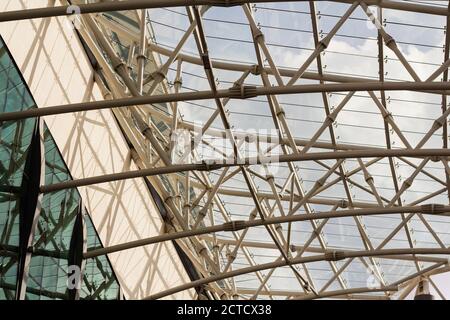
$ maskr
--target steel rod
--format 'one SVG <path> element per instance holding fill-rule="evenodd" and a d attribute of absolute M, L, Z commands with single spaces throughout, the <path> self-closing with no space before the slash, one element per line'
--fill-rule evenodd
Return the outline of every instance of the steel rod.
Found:
<path fill-rule="evenodd" d="M 221 274 L 198 280 L 171 288 L 167 290 L 149 296 L 143 299 L 145 300 L 153 300 L 162 298 L 166 296 L 192 288 L 213 282 L 254 272 L 264 270 L 282 267 L 287 265 L 286 261 L 283 260 L 275 262 L 267 263 L 252 267 L 247 267 Z M 342 259 L 363 257 L 370 257 L 396 255 L 427 254 L 446 255 L 450 254 L 450 248 L 443 249 L 439 248 L 403 248 L 401 249 L 366 250 L 360 251 L 341 251 L 340 254 Z M 304 257 L 295 258 L 288 262 L 291 265 L 324 261 L 330 261 L 330 255 L 324 254 Z"/>
<path fill-rule="evenodd" d="M 84 254 L 85 259 L 147 245 L 156 243 L 218 232 L 237 231 L 252 227 L 263 226 L 267 226 L 277 224 L 293 222 L 308 221 L 336 218 L 375 215 L 383 215 L 405 213 L 419 213 L 448 216 L 448 212 L 450 212 L 450 206 L 438 205 L 423 205 L 421 206 L 412 206 L 384 208 L 383 207 L 367 209 L 354 209 L 324 212 L 310 213 L 299 215 L 284 216 L 242 221 L 232 221 L 219 225 L 173 233 L 165 234 L 143 239 L 93 250 Z"/>
<path fill-rule="evenodd" d="M 164 94 L 148 96 L 139 96 L 119 99 L 87 102 L 30 109 L 23 111 L 0 113 L 0 122 L 17 120 L 34 117 L 38 117 L 75 112 L 134 106 L 140 105 L 186 101 L 190 101 L 222 98 L 243 99 L 260 96 L 271 95 L 296 94 L 331 92 L 370 91 L 390 90 L 394 91 L 411 90 L 432 90 L 445 91 L 440 93 L 445 95 L 447 90 L 450 90 L 450 83 L 446 82 L 367 82 L 363 83 L 345 83 L 323 84 L 300 85 L 265 87 L 243 86 L 239 88 L 234 87 L 214 92 L 210 91 L 185 92 L 181 93 Z"/>
<path fill-rule="evenodd" d="M 294 296 L 292 300 L 308 300 L 340 296 L 344 296 L 353 294 L 364 293 L 387 292 L 398 291 L 398 286 L 394 286 L 389 286 L 377 288 L 353 288 L 349 289 L 341 290 L 330 291 L 316 295 L 310 295 L 312 294 L 304 295 Z"/>
<path fill-rule="evenodd" d="M 281 1 L 277 0 L 217 0 L 154 0 L 150 1 L 146 0 L 128 0 L 126 1 L 112 1 L 77 5 L 80 9 L 81 14 L 96 13 L 112 11 L 119 11 L 156 8 L 169 7 L 176 7 L 198 5 L 206 5 L 224 7 L 228 7 L 240 5 L 247 3 L 287 2 L 291 2 L 295 0 L 285 0 Z M 24 10 L 8 11 L 0 13 L 0 22 L 51 17 L 72 15 L 71 6 L 57 6 L 53 7 L 47 7 Z M 422 4 L 407 3 L 398 1 L 384 0 L 365 0 L 366 5 L 376 5 L 385 8 L 437 15 L 448 16 L 449 14 L 446 8 Z M 337 2 L 353 4 L 355 0 L 335 0 Z M 296 0 L 299 1 L 308 1 L 306 0 Z"/>
<path fill-rule="evenodd" d="M 335 152 L 324 152 L 301 154 L 285 154 L 277 156 L 272 159 L 250 158 L 239 159 L 241 161 L 225 162 L 221 159 L 216 160 L 211 160 L 200 163 L 173 165 L 123 172 L 73 180 L 47 185 L 42 185 L 40 191 L 43 193 L 52 192 L 65 189 L 91 185 L 108 182 L 125 180 L 135 178 L 187 171 L 208 171 L 215 170 L 226 167 L 230 167 L 246 165 L 257 165 L 265 163 L 280 163 L 300 161 L 306 161 L 336 159 L 384 157 L 450 157 L 450 149 L 387 149 L 385 150 L 382 149 L 378 150 L 362 150 Z"/>

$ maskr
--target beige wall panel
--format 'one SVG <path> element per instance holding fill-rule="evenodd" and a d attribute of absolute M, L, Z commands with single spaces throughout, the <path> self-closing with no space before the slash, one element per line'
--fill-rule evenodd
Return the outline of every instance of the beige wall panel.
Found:
<path fill-rule="evenodd" d="M 91 67 L 74 32 L 67 27 L 66 18 L 50 19 L 2 23 L 0 31 L 24 76 L 36 100 L 39 107 L 102 99 L 100 92 L 94 82 Z M 103 110 L 54 116 L 45 119 L 74 177 L 79 178 L 136 169 L 135 165 L 130 160 L 130 152 L 110 110 Z M 162 221 L 149 192 L 142 178 L 114 183 L 108 183 L 80 189 L 85 204 L 105 246 L 121 243 L 159 234 L 162 227 Z M 110 255 L 109 257 L 120 283 L 127 298 L 139 298 L 190 281 L 171 242 L 166 243 L 133 249 Z M 1 0 L 0 11 L 46 6 L 54 1 L 40 0 Z M 180 293 L 169 298 L 192 298 L 194 294 L 193 290 Z"/>

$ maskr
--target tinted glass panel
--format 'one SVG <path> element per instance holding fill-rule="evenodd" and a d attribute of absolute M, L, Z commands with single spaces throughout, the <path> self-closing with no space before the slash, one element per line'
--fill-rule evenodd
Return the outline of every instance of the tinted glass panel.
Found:
<path fill-rule="evenodd" d="M 43 194 L 42 207 L 34 237 L 34 252 L 31 257 L 26 294 L 26 298 L 33 300 L 56 299 L 68 299 L 67 276 L 71 242 L 77 215 L 80 211 L 81 198 L 76 188 Z M 35 126 L 35 118 L 21 121 L 12 121 L 0 124 L 0 299 L 14 299 L 18 268 L 20 197 L 25 164 Z M 0 112 L 18 111 L 37 107 L 4 43 L 0 37 Z M 109 262 L 105 256 L 87 260 L 80 293 L 80 299 L 119 299 L 119 286 Z M 72 179 L 68 169 L 47 127 L 44 127 L 45 176 L 45 185 Z M 88 247 L 102 247 L 101 243 L 90 218 L 86 214 L 85 219 L 88 243 Z"/>

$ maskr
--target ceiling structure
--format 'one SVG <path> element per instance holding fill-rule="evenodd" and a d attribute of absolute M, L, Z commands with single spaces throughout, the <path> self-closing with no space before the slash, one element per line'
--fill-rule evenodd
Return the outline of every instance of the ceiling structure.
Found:
<path fill-rule="evenodd" d="M 120 245 L 87 252 L 87 258 L 167 240 L 175 240 L 188 255 L 201 276 L 199 280 L 152 295 L 148 299 L 157 299 L 189 288 L 202 287 L 207 296 L 225 299 L 305 299 L 328 298 L 361 299 L 404 299 L 415 289 L 419 281 L 426 277 L 437 297 L 446 299 L 445 284 L 436 277 L 449 271 L 450 238 L 449 227 L 450 175 L 448 141 L 448 77 L 450 38 L 448 1 L 243 1 L 141 1 L 71 1 L 68 6 L 0 13 L 0 21 L 68 15 L 87 51 L 96 71 L 96 81 L 105 97 L 104 101 L 52 107 L 0 114 L 1 121 L 104 108 L 111 108 L 128 141 L 139 170 L 42 186 L 41 193 L 137 177 L 147 177 L 160 193 L 168 213 L 167 234 Z"/>

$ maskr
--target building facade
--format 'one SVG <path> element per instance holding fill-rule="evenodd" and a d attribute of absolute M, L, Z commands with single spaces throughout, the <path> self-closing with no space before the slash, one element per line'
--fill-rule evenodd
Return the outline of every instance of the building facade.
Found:
<path fill-rule="evenodd" d="M 69 299 L 77 295 L 81 299 L 116 299 L 120 297 L 118 283 L 110 264 L 105 256 L 97 257 L 83 262 L 82 267 L 80 257 L 84 249 L 102 246 L 101 242 L 81 200 L 80 194 L 74 189 L 37 195 L 40 184 L 70 179 L 70 173 L 47 126 L 35 118 L 11 123 L 3 123 L 1 127 L 2 198 L 1 205 L 1 286 L 2 290 L 1 299 Z M 37 107 L 33 98 L 4 41 L 0 39 L 1 65 L 1 104 L 2 112 L 23 110 Z M 74 284 L 73 290 L 69 290 L 70 265 L 83 268 L 83 284 Z"/>

